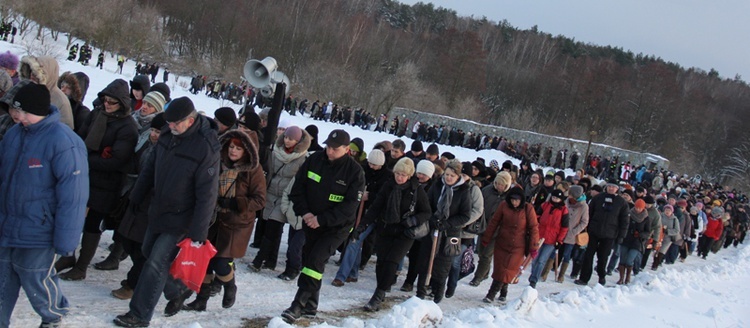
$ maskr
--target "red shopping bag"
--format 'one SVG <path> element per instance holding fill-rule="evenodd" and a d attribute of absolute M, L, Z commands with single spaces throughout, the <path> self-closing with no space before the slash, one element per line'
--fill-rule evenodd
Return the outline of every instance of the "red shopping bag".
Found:
<path fill-rule="evenodd" d="M 198 293 L 205 277 L 207 268 L 210 260 L 217 252 L 216 248 L 207 240 L 205 244 L 198 246 L 193 246 L 191 238 L 186 238 L 176 245 L 181 249 L 172 264 L 170 269 L 170 273 L 175 279 L 180 280 L 190 289 Z"/>

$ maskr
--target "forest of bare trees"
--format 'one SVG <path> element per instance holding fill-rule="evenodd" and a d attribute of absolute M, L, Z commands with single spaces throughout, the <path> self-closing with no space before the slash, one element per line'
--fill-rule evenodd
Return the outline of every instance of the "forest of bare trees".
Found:
<path fill-rule="evenodd" d="M 201 74 L 238 82 L 247 59 L 274 56 L 292 81 L 292 96 L 336 102 L 383 114 L 395 105 L 482 122 L 586 140 L 590 131 L 598 132 L 594 141 L 629 149 L 660 154 L 670 159 L 674 170 L 713 178 L 747 182 L 750 177 L 748 131 L 744 126 L 750 116 L 750 88 L 740 77 L 724 78 L 716 72 L 689 68 L 645 54 L 635 54 L 618 47 L 584 44 L 564 36 L 555 36 L 533 29 L 521 31 L 504 21 L 458 17 L 454 11 L 420 3 L 409 7 L 392 0 L 227 0 L 223 1 L 133 0 L 49 0 L 42 2 L 27 0 L 0 0 L 2 18 L 12 20 L 22 29 L 30 29 L 29 19 L 60 32 L 53 38 L 81 38 L 114 53 L 122 53 L 132 59 L 166 63 L 174 73 Z"/>

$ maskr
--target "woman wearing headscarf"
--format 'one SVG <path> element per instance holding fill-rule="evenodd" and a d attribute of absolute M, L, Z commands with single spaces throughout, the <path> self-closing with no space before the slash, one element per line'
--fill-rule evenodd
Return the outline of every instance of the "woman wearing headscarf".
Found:
<path fill-rule="evenodd" d="M 472 205 L 470 194 L 470 182 L 462 178 L 462 163 L 455 159 L 448 161 L 442 179 L 435 182 L 428 193 L 429 203 L 434 212 L 430 219 L 431 231 L 437 230 L 439 234 L 437 241 L 437 251 L 434 256 L 431 285 L 434 296 L 432 300 L 436 303 L 440 303 L 445 295 L 446 284 L 453 260 L 459 254 L 453 254 L 443 251 L 452 246 L 459 245 L 462 228 L 469 222 Z M 430 235 L 422 239 L 423 245 L 420 253 L 425 257 L 429 257 L 432 249 L 433 240 Z M 426 294 L 426 271 L 424 275 L 420 271 L 419 275 L 417 297 L 424 298 Z"/>
<path fill-rule="evenodd" d="M 122 185 L 126 174 L 131 170 L 135 147 L 138 137 L 136 124 L 130 117 L 131 110 L 127 82 L 118 78 L 97 94 L 102 104 L 93 110 L 78 131 L 88 150 L 88 156 L 90 187 L 90 196 L 78 261 L 73 257 L 62 257 L 57 264 L 58 271 L 72 266 L 72 269 L 59 275 L 62 280 L 82 280 L 86 278 L 87 268 L 94 256 L 101 237 L 103 222 L 105 228 L 116 229 L 118 222 L 111 222 L 108 217 L 114 210 L 121 195 Z"/>
<path fill-rule="evenodd" d="M 520 266 L 526 256 L 535 257 L 538 250 L 539 233 L 537 217 L 532 204 L 526 202 L 524 192 L 519 186 L 511 188 L 507 193 L 505 200 L 500 204 L 481 239 L 482 244 L 486 246 L 495 237 L 494 264 L 492 276 L 493 281 L 487 294 L 483 301 L 489 303 L 493 301 L 495 296 L 500 292 L 499 301 L 506 302 L 508 285 L 513 282 L 520 270 Z"/>
<path fill-rule="evenodd" d="M 266 177 L 267 188 L 266 193 L 266 201 L 262 219 L 266 221 L 265 229 L 257 255 L 249 267 L 254 272 L 258 272 L 263 268 L 274 270 L 277 264 L 279 249 L 284 226 L 287 221 L 286 217 L 281 210 L 281 198 L 284 191 L 305 160 L 311 139 L 307 132 L 296 126 L 290 126 L 285 130 L 283 137 L 277 138 L 276 145 L 272 151 L 268 165 L 269 171 Z"/>
<path fill-rule="evenodd" d="M 417 226 L 427 221 L 432 213 L 425 191 L 420 187 L 418 178 L 414 174 L 415 168 L 412 159 L 403 157 L 394 165 L 393 176 L 379 191 L 360 224 L 366 226 L 374 222 L 378 239 L 376 273 L 377 287 L 371 299 L 363 308 L 367 311 L 378 311 L 388 289 L 395 283 L 396 272 L 400 261 L 406 256 L 414 241 L 405 235 L 405 231 L 409 228 Z"/>
<path fill-rule="evenodd" d="M 219 178 L 219 197 L 217 201 L 217 211 L 216 220 L 209 229 L 208 238 L 218 251 L 209 264 L 207 275 L 195 300 L 185 306 L 185 310 L 204 311 L 213 289 L 212 285 L 222 285 L 224 289 L 222 308 L 229 308 L 234 305 L 237 289 L 235 281 L 234 259 L 244 257 L 254 226 L 255 212 L 265 206 L 266 186 L 263 171 L 258 160 L 257 148 L 246 133 L 238 130 L 230 130 L 220 137 L 221 146 L 221 172 Z"/>

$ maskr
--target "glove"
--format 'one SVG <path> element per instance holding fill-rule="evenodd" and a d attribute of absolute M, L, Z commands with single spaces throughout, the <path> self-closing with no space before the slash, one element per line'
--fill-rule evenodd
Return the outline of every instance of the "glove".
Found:
<path fill-rule="evenodd" d="M 404 227 L 408 228 L 412 227 L 417 226 L 418 222 L 416 217 L 415 216 L 411 216 L 406 219 L 402 220 L 401 223 Z"/>
<path fill-rule="evenodd" d="M 359 239 L 360 235 L 367 229 L 368 225 L 360 224 L 352 231 L 350 238 L 351 241 L 355 241 Z"/>
<path fill-rule="evenodd" d="M 441 220 L 436 222 L 436 229 L 440 231 L 444 231 L 449 229 L 450 227 L 450 225 L 445 221 Z"/>
<path fill-rule="evenodd" d="M 112 147 L 110 146 L 108 146 L 104 148 L 101 153 L 100 156 L 105 159 L 109 159 L 112 158 Z"/>
<path fill-rule="evenodd" d="M 232 198 L 220 197 L 217 200 L 217 204 L 221 207 L 227 209 L 238 211 L 238 207 L 237 203 L 236 198 Z"/>
<path fill-rule="evenodd" d="M 535 259 L 538 254 L 538 250 L 536 249 L 532 249 L 534 250 L 530 250 L 529 256 L 533 259 L 534 257 Z"/>
<path fill-rule="evenodd" d="M 555 242 L 555 245 L 554 246 L 556 250 L 559 250 L 561 246 L 562 245 L 558 242 Z"/>

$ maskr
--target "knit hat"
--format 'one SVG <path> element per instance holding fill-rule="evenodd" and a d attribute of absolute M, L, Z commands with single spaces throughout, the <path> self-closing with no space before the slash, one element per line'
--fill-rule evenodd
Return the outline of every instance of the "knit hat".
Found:
<path fill-rule="evenodd" d="M 18 70 L 19 68 L 19 57 L 9 51 L 6 52 L 1 54 L 0 55 L 0 67 L 1 67 L 13 70 Z"/>
<path fill-rule="evenodd" d="M 13 100 L 12 108 L 18 108 L 28 113 L 39 116 L 46 116 L 50 114 L 50 94 L 48 90 L 45 86 L 35 83 L 31 83 L 20 89 L 16 94 Z"/>
<path fill-rule="evenodd" d="M 568 192 L 570 197 L 577 200 L 579 198 L 580 198 L 584 191 L 582 186 L 578 185 L 572 185 L 569 190 Z"/>
<path fill-rule="evenodd" d="M 484 164 L 476 160 L 470 164 L 472 165 L 470 166 L 476 167 L 478 170 L 479 171 L 478 176 L 485 176 L 486 172 L 486 168 Z M 469 174 L 470 176 L 472 175 L 470 174 Z"/>
<path fill-rule="evenodd" d="M 472 171 L 472 167 L 473 167 L 471 163 L 467 161 L 461 163 L 462 165 L 462 171 L 459 173 L 465 174 L 471 177 L 473 172 Z"/>
<path fill-rule="evenodd" d="M 417 163 L 416 171 L 417 173 L 421 173 L 429 177 L 432 177 L 434 173 L 435 169 L 435 165 L 431 162 L 427 160 L 422 160 Z"/>
<path fill-rule="evenodd" d="M 623 196 L 624 195 L 628 195 L 631 199 L 635 199 L 634 194 L 632 190 L 626 190 L 628 189 L 622 191 Z"/>
<path fill-rule="evenodd" d="M 450 160 L 455 159 L 455 155 L 449 152 L 445 152 L 441 154 L 441 157 L 444 157 Z"/>
<path fill-rule="evenodd" d="M 673 211 L 674 211 L 674 209 L 672 205 L 664 205 L 663 210 L 667 211 L 665 210 L 669 209 Z"/>
<path fill-rule="evenodd" d="M 643 199 L 646 204 L 655 204 L 655 200 L 653 196 L 649 195 L 646 195 Z"/>
<path fill-rule="evenodd" d="M 252 110 L 248 110 L 243 114 L 244 120 L 245 121 L 239 120 L 238 123 L 248 128 L 249 130 L 256 131 L 259 129 L 260 123 L 260 119 L 257 113 L 256 113 Z"/>
<path fill-rule="evenodd" d="M 234 109 L 227 107 L 219 107 L 214 113 L 215 119 L 223 125 L 228 127 L 232 127 L 236 124 L 237 118 Z"/>
<path fill-rule="evenodd" d="M 724 213 L 724 209 L 720 206 L 713 206 L 712 208 L 712 212 L 711 214 L 715 217 L 722 217 Z"/>
<path fill-rule="evenodd" d="M 160 130 L 166 125 L 167 125 L 166 121 L 164 119 L 164 113 L 162 112 L 163 113 L 159 113 L 151 120 L 150 125 L 150 127 L 155 129 Z"/>
<path fill-rule="evenodd" d="M 508 160 L 507 160 L 503 162 L 502 166 L 502 170 L 511 170 L 512 168 L 512 162 Z"/>
<path fill-rule="evenodd" d="M 703 210 L 704 206 L 705 205 L 701 202 L 699 202 L 695 204 L 695 207 L 699 210 Z"/>
<path fill-rule="evenodd" d="M 490 161 L 490 168 L 496 171 L 498 171 L 500 170 L 499 163 L 498 164 L 497 160 L 494 159 Z"/>
<path fill-rule="evenodd" d="M 349 145 L 350 149 L 357 152 L 362 152 L 362 151 L 364 148 L 364 142 L 361 138 L 357 137 L 357 138 L 352 139 Z"/>
<path fill-rule="evenodd" d="M 463 167 L 462 163 L 458 160 L 454 158 L 454 159 L 449 160 L 446 164 L 446 170 L 449 169 L 453 170 L 455 174 L 460 174 L 462 171 L 462 167 Z"/>
<path fill-rule="evenodd" d="M 156 110 L 158 112 L 162 112 L 163 108 L 166 103 L 166 101 L 164 97 L 161 93 L 156 91 L 152 91 L 147 94 L 146 95 L 143 99 L 143 101 L 148 103 L 152 105 Z"/>
<path fill-rule="evenodd" d="M 422 143 L 418 140 L 416 140 L 412 142 L 411 147 L 411 151 L 414 152 L 420 152 L 424 150 Z"/>
<path fill-rule="evenodd" d="M 328 137 L 324 142 L 328 146 L 333 148 L 337 148 L 341 146 L 350 144 L 350 137 L 348 133 L 344 130 L 340 129 L 336 129 L 331 132 Z"/>
<path fill-rule="evenodd" d="M 439 155 L 439 149 L 437 145 L 433 143 L 428 146 L 426 152 L 428 154 L 435 155 Z"/>
<path fill-rule="evenodd" d="M 646 205 L 645 201 L 643 199 L 639 199 L 635 201 L 635 208 L 638 209 L 642 210 L 645 209 Z"/>
<path fill-rule="evenodd" d="M 688 204 L 686 200 L 684 199 L 679 199 L 676 203 L 677 206 L 682 207 L 687 207 Z"/>
<path fill-rule="evenodd" d="M 560 180 L 565 180 L 565 172 L 561 170 L 559 171 L 558 171 L 553 175 L 558 176 L 562 179 Z"/>
<path fill-rule="evenodd" d="M 279 121 L 277 128 L 284 128 L 284 129 L 292 125 L 289 119 L 283 119 Z"/>
<path fill-rule="evenodd" d="M 180 121 L 184 119 L 193 112 L 197 111 L 196 110 L 192 101 L 187 97 L 181 97 L 171 101 L 165 109 L 164 114 L 165 112 L 164 118 L 166 122 L 176 122 Z"/>
<path fill-rule="evenodd" d="M 551 197 L 556 197 L 562 200 L 565 198 L 564 193 L 562 190 L 558 189 L 554 189 L 551 193 Z"/>
<path fill-rule="evenodd" d="M 161 82 L 155 84 L 150 87 L 149 92 L 154 92 L 154 91 L 158 92 L 162 95 L 165 100 L 165 102 L 167 102 L 171 101 L 171 91 L 169 87 L 166 83 Z"/>
<path fill-rule="evenodd" d="M 402 158 L 398 160 L 393 169 L 393 173 L 401 173 L 410 176 L 414 175 L 415 169 L 413 161 L 410 158 L 406 157 L 402 157 Z"/>
<path fill-rule="evenodd" d="M 494 183 L 498 183 L 503 185 L 506 186 L 506 190 L 503 191 L 506 191 L 511 186 L 512 182 L 512 178 L 509 172 L 501 171 L 496 176 L 494 180 Z"/>
<path fill-rule="evenodd" d="M 0 99 L 0 110 L 7 112 L 9 111 L 13 104 L 13 100 L 18 91 L 25 86 L 29 84 L 32 84 L 31 80 L 20 80 L 17 84 L 13 86 L 8 90 L 6 92 Z"/>
<path fill-rule="evenodd" d="M 297 126 L 293 125 L 286 129 L 284 133 L 284 137 L 286 137 L 292 140 L 294 140 L 298 142 L 302 139 L 303 133 L 302 134 L 302 129 Z"/>
<path fill-rule="evenodd" d="M 379 149 L 374 149 L 372 150 L 371 150 L 367 157 L 368 162 L 374 165 L 378 165 L 381 166 L 385 164 L 385 156 L 384 152 Z"/>

